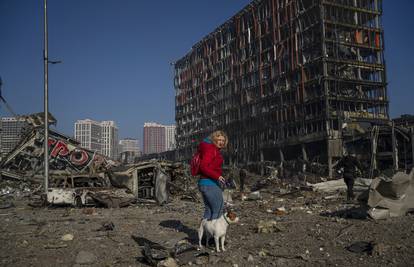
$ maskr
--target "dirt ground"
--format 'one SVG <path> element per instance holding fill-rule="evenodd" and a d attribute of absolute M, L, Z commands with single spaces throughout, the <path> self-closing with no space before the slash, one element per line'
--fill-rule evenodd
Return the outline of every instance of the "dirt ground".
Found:
<path fill-rule="evenodd" d="M 230 226 L 226 242 L 227 251 L 219 253 L 212 252 L 213 244 L 199 257 L 185 263 L 185 266 L 195 265 L 206 266 L 395 266 L 413 266 L 414 258 L 414 232 L 413 215 L 379 221 L 374 221 L 365 217 L 356 204 L 345 204 L 344 193 L 327 199 L 326 195 L 309 191 L 300 191 L 282 196 L 264 191 L 261 200 L 241 201 L 237 193 L 233 194 L 233 209 L 240 218 L 239 224 Z M 83 264 L 91 266 L 150 266 L 142 257 L 142 248 L 136 240 L 144 240 L 157 243 L 167 248 L 173 248 L 178 241 L 186 239 L 192 244 L 197 244 L 197 231 L 202 211 L 202 204 L 175 198 L 166 205 L 143 204 L 117 209 L 60 207 L 36 208 L 28 206 L 28 199 L 13 199 L 14 207 L 0 209 L 1 232 L 0 266 L 79 266 Z M 258 233 L 256 228 L 260 220 L 265 222 L 273 221 L 276 226 L 273 233 Z M 366 252 L 351 252 L 346 248 L 359 241 L 370 242 L 358 244 L 369 245 Z M 103 229 L 103 224 L 107 226 L 113 223 L 113 230 Z M 282 212 L 276 213 L 276 208 L 286 208 L 286 213 Z M 73 240 L 64 241 L 61 237 L 72 238 L 66 234 L 72 234 Z"/>

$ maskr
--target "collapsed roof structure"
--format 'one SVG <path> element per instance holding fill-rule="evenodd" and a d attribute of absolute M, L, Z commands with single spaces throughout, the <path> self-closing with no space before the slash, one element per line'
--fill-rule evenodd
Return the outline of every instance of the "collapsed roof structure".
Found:
<path fill-rule="evenodd" d="M 1 175 L 18 179 L 37 178 L 42 180 L 43 174 L 43 145 L 44 141 L 43 118 L 43 113 L 37 113 L 28 116 L 24 116 L 29 126 L 20 142 L 8 155 L 4 157 L 0 163 L 1 171 Z M 92 151 L 80 147 L 77 141 L 69 137 L 54 130 L 50 129 L 48 142 L 50 157 L 50 171 L 52 176 L 61 175 L 66 175 L 84 172 L 95 173 L 99 172 L 105 169 L 108 163 L 104 157 Z M 57 122 L 52 115 L 49 115 L 49 125 Z"/>
<path fill-rule="evenodd" d="M 178 185 L 173 183 L 177 175 L 183 173 L 182 165 L 164 161 L 146 161 L 133 164 L 121 165 L 96 152 L 81 147 L 79 142 L 50 128 L 48 141 L 49 153 L 49 170 L 51 186 L 48 190 L 52 192 L 48 197 L 49 203 L 79 205 L 87 203 L 87 195 L 96 202 L 108 207 L 113 207 L 125 205 L 132 201 L 156 201 L 160 204 L 166 203 L 169 198 L 169 186 L 175 186 L 175 191 L 183 189 L 183 185 Z M 0 161 L 0 178 L 12 180 L 25 181 L 41 183 L 44 178 L 44 167 L 43 146 L 44 142 L 43 113 L 38 113 L 24 117 L 29 126 L 19 144 Z M 122 194 L 113 188 L 124 188 L 129 194 Z M 49 124 L 57 123 L 53 116 L 49 114 Z M 72 195 L 79 195 L 80 200 Z"/>

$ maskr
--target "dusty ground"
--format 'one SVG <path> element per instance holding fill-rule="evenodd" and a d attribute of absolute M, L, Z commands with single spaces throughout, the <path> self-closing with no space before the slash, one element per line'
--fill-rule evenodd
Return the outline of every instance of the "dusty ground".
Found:
<path fill-rule="evenodd" d="M 356 212 L 352 204 L 344 204 L 343 194 L 331 200 L 326 200 L 322 194 L 312 192 L 302 191 L 295 194 L 280 196 L 264 192 L 262 200 L 248 201 L 234 200 L 234 209 L 240 218 L 240 224 L 230 226 L 227 241 L 227 252 L 215 253 L 208 249 L 209 257 L 201 257 L 191 263 L 193 265 L 216 266 L 386 266 L 414 266 L 414 232 L 413 215 L 379 221 L 362 218 L 363 214 Z M 0 266 L 78 266 L 82 262 L 89 262 L 89 266 L 150 266 L 141 259 L 141 248 L 136 241 L 137 237 L 146 239 L 171 249 L 179 240 L 188 239 L 191 243 L 196 244 L 196 233 L 202 211 L 202 204 L 176 199 L 163 207 L 142 204 L 120 209 L 107 209 L 89 208 L 77 209 L 68 207 L 54 208 L 33 208 L 27 205 L 28 199 L 13 199 L 14 207 L 0 210 L 1 241 Z M 255 228 L 260 220 L 274 220 L 281 231 L 272 233 L 257 233 Z M 366 241 L 375 243 L 373 251 L 360 253 L 350 252 L 345 248 L 358 241 Z M 115 226 L 112 231 L 97 231 L 103 224 L 111 221 Z M 287 213 L 276 215 L 274 209 L 285 206 Z M 73 234 L 73 240 L 64 242 L 61 238 L 66 234 Z M 85 252 L 89 252 L 89 259 L 79 256 Z"/>

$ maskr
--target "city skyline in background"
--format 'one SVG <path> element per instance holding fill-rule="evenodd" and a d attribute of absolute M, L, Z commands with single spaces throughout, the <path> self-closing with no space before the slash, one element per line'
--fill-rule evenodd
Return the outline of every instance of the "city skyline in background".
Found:
<path fill-rule="evenodd" d="M 145 122 L 143 129 L 142 151 L 141 152 L 139 139 L 127 137 L 128 138 L 119 138 L 119 129 L 115 121 L 96 121 L 89 119 L 85 119 L 81 120 L 77 120 L 74 125 L 74 139 L 80 142 L 80 146 L 92 151 L 96 151 L 105 156 L 114 159 L 122 158 L 122 153 L 127 152 L 130 154 L 126 156 L 126 161 L 131 161 L 131 156 L 138 157 L 142 154 L 145 155 L 170 151 L 175 149 L 175 125 L 164 125 L 153 122 Z"/>
<path fill-rule="evenodd" d="M 97 121 L 110 120 L 116 121 L 120 131 L 119 135 L 120 139 L 127 137 L 143 140 L 143 124 L 148 121 L 156 121 L 161 124 L 175 124 L 175 116 L 173 76 L 171 63 L 189 52 L 193 45 L 247 5 L 250 1 L 223 2 L 219 1 L 200 2 L 186 1 L 164 2 L 108 1 L 76 1 L 48 1 L 49 31 L 49 60 L 63 60 L 62 64 L 49 66 L 49 91 L 50 111 L 56 118 L 58 122 L 56 129 L 65 134 L 72 135 L 74 122 L 80 118 L 90 118 Z M 7 26 L 0 29 L 3 41 L 0 47 L 0 76 L 3 80 L 2 94 L 17 114 L 28 114 L 43 111 L 43 61 L 42 57 L 43 41 L 43 1 L 6 1 L 0 1 L 0 23 Z M 385 32 L 385 55 L 391 118 L 407 113 L 412 114 L 414 110 L 410 100 L 414 98 L 414 92 L 410 80 L 414 66 L 414 56 L 411 52 L 414 40 L 404 29 L 414 27 L 414 22 L 408 12 L 414 5 L 410 0 L 400 0 L 398 5 L 384 1 L 383 23 Z M 1 105 L 0 116 L 11 116 Z M 155 20 L 154 13 L 161 19 Z"/>
<path fill-rule="evenodd" d="M 171 151 L 176 148 L 175 135 L 176 125 L 164 125 L 154 122 L 145 122 L 143 128 L 143 136 L 142 145 L 139 139 L 129 137 L 119 138 L 118 133 L 119 129 L 115 121 L 96 121 L 87 118 L 76 121 L 73 126 L 73 139 L 79 142 L 79 146 L 88 150 L 97 152 L 102 155 L 115 160 L 120 160 L 123 162 L 133 163 L 135 159 L 141 156 L 146 155 Z M 30 122 L 30 116 L 24 116 L 20 117 L 1 117 L 0 122 L 0 159 L 5 156 L 10 152 L 33 130 L 33 126 Z M 37 116 L 41 113 L 31 115 Z"/>

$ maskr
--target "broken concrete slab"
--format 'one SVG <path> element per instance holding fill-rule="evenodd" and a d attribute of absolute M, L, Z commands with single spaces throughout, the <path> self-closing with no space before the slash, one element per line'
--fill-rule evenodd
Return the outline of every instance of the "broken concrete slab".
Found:
<path fill-rule="evenodd" d="M 312 187 L 314 191 L 318 192 L 333 193 L 339 191 L 346 191 L 347 189 L 346 185 L 343 179 L 339 179 L 337 180 L 332 180 L 324 182 L 313 184 L 307 183 L 307 185 Z M 372 179 L 361 178 L 357 178 L 355 179 L 354 190 L 357 191 L 363 191 L 367 189 L 371 183 Z"/>
<path fill-rule="evenodd" d="M 167 203 L 169 199 L 169 192 L 168 187 L 170 179 L 170 176 L 160 167 L 159 166 L 156 170 L 155 183 L 155 198 L 158 204 L 162 205 Z"/>
<path fill-rule="evenodd" d="M 170 257 L 166 259 L 159 262 L 158 263 L 156 266 L 159 267 L 177 267 L 179 266 L 176 261 L 176 260 Z"/>
<path fill-rule="evenodd" d="M 278 225 L 278 224 L 275 220 L 265 221 L 264 220 L 260 220 L 256 227 L 256 232 L 259 233 L 269 233 L 280 232 L 284 230 Z"/>
<path fill-rule="evenodd" d="M 374 179 L 369 190 L 369 195 L 368 204 L 372 209 L 368 212 L 373 219 L 384 219 L 388 217 L 395 217 L 402 216 L 409 212 L 414 210 L 414 169 L 412 169 L 410 173 L 398 172 L 390 179 L 379 177 Z M 388 210 L 388 212 L 383 210 L 384 209 Z"/>
<path fill-rule="evenodd" d="M 77 255 L 75 261 L 78 264 L 84 265 L 85 264 L 92 264 L 96 262 L 97 260 L 97 256 L 92 253 L 88 251 L 80 251 Z"/>

